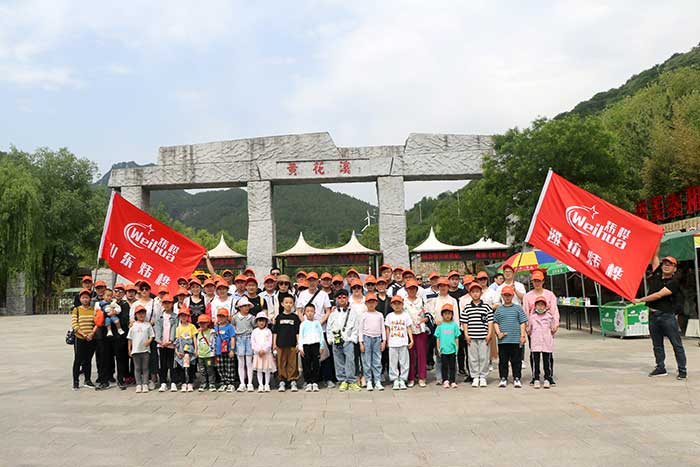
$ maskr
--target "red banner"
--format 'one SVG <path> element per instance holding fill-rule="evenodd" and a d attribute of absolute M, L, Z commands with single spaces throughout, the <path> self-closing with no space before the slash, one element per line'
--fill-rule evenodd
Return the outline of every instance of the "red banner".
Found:
<path fill-rule="evenodd" d="M 615 206 L 569 182 L 550 170 L 545 183 L 527 235 L 526 241 L 551 255 L 607 288 L 628 299 L 634 298 L 645 270 L 662 237 L 663 228 Z"/>
<path fill-rule="evenodd" d="M 205 248 L 165 225 L 127 201 L 119 193 L 113 192 L 107 212 L 98 258 L 104 259 L 112 270 L 130 281 L 147 280 L 153 288 L 163 285 L 167 286 L 173 295 L 178 290 L 177 278 L 182 276 L 189 278 L 205 253 Z"/>

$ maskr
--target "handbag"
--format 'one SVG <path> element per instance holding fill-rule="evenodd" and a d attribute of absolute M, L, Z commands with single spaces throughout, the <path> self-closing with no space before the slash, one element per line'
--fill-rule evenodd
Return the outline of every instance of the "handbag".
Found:
<path fill-rule="evenodd" d="M 76 336 L 75 335 L 75 330 L 71 327 L 67 332 L 65 338 L 65 343 L 68 345 L 75 345 Z M 79 324 L 80 315 L 79 309 L 79 307 L 76 307 L 77 313 L 77 320 Z"/>

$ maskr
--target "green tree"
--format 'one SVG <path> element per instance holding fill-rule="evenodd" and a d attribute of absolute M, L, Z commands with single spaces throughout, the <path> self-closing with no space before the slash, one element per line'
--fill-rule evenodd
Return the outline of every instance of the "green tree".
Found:
<path fill-rule="evenodd" d="M 41 188 L 39 181 L 35 176 L 28 156 L 12 148 L 9 154 L 0 151 L 0 284 L 5 284 L 9 276 L 22 271 L 31 285 L 39 268 L 45 245 L 43 232 Z"/>
<path fill-rule="evenodd" d="M 631 209 L 633 201 L 621 182 L 624 173 L 622 164 L 612 151 L 612 134 L 606 131 L 597 118 L 572 115 L 557 120 L 538 119 L 528 128 L 522 130 L 515 128 L 495 137 L 495 155 L 485 156 L 483 178 L 471 183 L 461 190 L 459 205 L 455 202 L 445 203 L 438 207 L 435 214 L 437 221 L 436 233 L 442 241 L 458 244 L 465 244 L 473 242 L 484 236 L 504 242 L 509 231 L 517 241 L 524 239 L 549 167 L 577 185 L 626 209 Z"/>

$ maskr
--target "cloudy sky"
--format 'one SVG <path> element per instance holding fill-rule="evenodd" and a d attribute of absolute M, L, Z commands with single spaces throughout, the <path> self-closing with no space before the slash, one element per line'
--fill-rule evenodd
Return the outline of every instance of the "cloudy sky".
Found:
<path fill-rule="evenodd" d="M 700 42 L 700 2 L 696 0 L 663 2 L 640 0 L 632 1 L 432 2 L 358 1 L 240 2 L 220 0 L 193 2 L 188 0 L 99 2 L 84 0 L 0 0 L 0 149 L 14 145 L 29 152 L 40 146 L 67 147 L 80 156 L 96 160 L 102 172 L 118 161 L 155 162 L 159 146 L 292 133 L 328 131 L 339 146 L 402 144 L 410 132 L 497 133 L 514 126 L 526 126 L 537 116 L 554 116 L 597 92 L 618 86 L 633 74 L 663 61 L 675 52 L 684 52 Z M 426 195 L 461 186 L 459 182 L 407 183 L 407 206 Z M 370 184 L 332 186 L 374 203 L 377 195 Z"/>

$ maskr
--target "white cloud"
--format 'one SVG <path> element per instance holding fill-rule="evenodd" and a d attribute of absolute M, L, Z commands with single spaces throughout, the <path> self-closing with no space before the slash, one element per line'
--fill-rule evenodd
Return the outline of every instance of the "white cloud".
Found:
<path fill-rule="evenodd" d="M 515 125 L 524 126 L 540 115 L 553 116 L 600 91 L 619 85 L 633 74 L 664 60 L 674 52 L 688 50 L 697 40 L 697 26 L 700 22 L 700 8 L 695 0 L 675 3 L 673 9 L 662 3 L 648 1 L 628 7 L 603 1 L 510 5 L 492 2 L 378 2 L 353 4 L 354 27 L 345 34 L 326 35 L 318 47 L 319 69 L 298 78 L 295 92 L 285 103 L 290 115 L 290 126 L 299 130 L 323 128 L 330 130 L 339 145 L 400 144 L 410 132 L 494 133 Z"/>
<path fill-rule="evenodd" d="M 47 67 L 34 65 L 16 64 L 6 64 L 0 63 L 0 81 L 4 81 L 26 87 L 39 87 L 43 89 L 52 91 L 67 87 L 76 88 L 82 86 L 82 82 L 74 77 L 74 73 L 70 69 L 61 67 Z"/>

